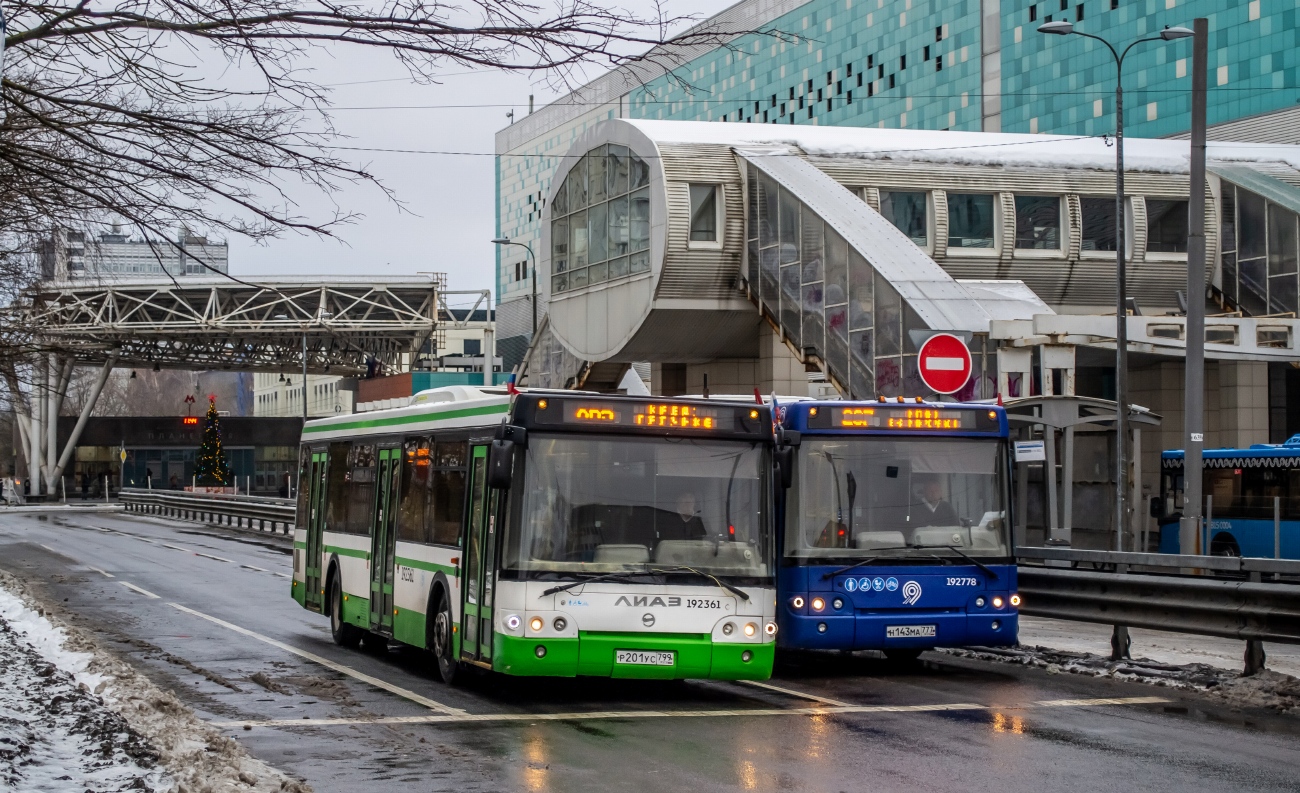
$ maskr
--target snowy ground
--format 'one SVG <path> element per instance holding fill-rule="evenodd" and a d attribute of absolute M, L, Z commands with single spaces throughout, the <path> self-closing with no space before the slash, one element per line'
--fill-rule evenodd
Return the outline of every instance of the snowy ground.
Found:
<path fill-rule="evenodd" d="M 164 790 L 170 785 L 158 763 L 158 756 L 146 740 L 92 692 L 108 686 L 101 676 L 87 671 L 92 655 L 63 650 L 64 636 L 41 615 L 28 609 L 18 598 L 0 588 L 0 724 L 0 786 L 17 793 L 63 790 L 92 791 Z"/>
<path fill-rule="evenodd" d="M 271 793 L 310 793 L 310 788 L 247 754 L 243 747 L 205 724 L 170 692 L 164 692 L 124 662 L 102 650 L 76 628 L 69 627 L 29 596 L 18 580 L 0 572 L 0 789 L 16 793 L 150 791 L 174 793 L 244 792 Z"/>

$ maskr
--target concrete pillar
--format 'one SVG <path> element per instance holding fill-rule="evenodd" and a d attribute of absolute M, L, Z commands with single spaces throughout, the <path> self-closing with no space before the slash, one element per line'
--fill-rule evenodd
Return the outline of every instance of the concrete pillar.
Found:
<path fill-rule="evenodd" d="M 1256 443 L 1267 443 L 1269 438 L 1269 425 L 1268 378 L 1267 363 L 1250 361 L 1219 361 L 1218 365 L 1219 373 L 1219 411 L 1218 445 L 1236 448 L 1244 448 Z"/>
<path fill-rule="evenodd" d="M 760 325 L 759 354 L 756 385 L 764 396 L 773 393 L 790 396 L 808 396 L 808 380 L 804 365 L 785 345 L 779 336 L 765 322 Z"/>

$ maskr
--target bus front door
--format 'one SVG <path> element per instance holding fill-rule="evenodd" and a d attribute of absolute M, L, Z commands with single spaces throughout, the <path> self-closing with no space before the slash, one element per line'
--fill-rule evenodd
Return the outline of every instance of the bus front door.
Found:
<path fill-rule="evenodd" d="M 493 567 L 495 536 L 495 498 L 487 483 L 487 445 L 476 445 L 471 448 L 470 507 L 468 511 L 467 541 L 461 580 L 465 582 L 461 630 L 461 657 L 471 661 L 489 663 L 492 656 L 492 616 L 494 571 Z"/>
<path fill-rule="evenodd" d="M 372 630 L 385 633 L 392 633 L 394 610 L 394 599 L 397 487 L 399 480 L 400 448 L 380 448 L 378 455 L 377 484 L 371 536 L 372 540 L 370 563 L 370 624 Z"/>
<path fill-rule="evenodd" d="M 322 611 L 323 596 L 322 569 L 323 534 L 324 527 L 327 483 L 328 453 L 323 450 L 311 452 L 307 477 L 299 476 L 298 488 L 307 487 L 307 511 L 304 569 L 305 581 L 304 605 L 313 610 Z"/>

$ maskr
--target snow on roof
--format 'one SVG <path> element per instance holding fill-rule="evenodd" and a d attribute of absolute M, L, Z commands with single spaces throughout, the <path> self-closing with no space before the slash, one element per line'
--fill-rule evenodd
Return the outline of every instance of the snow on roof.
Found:
<path fill-rule="evenodd" d="M 843 127 L 713 122 L 638 120 L 625 120 L 656 142 L 709 144 L 731 146 L 764 145 L 786 145 L 798 147 L 811 156 L 1027 168 L 1064 168 L 1115 171 L 1114 137 Z M 1125 140 L 1125 170 L 1165 173 L 1188 173 L 1191 144 L 1185 140 L 1131 138 Z M 1274 144 L 1209 142 L 1207 152 L 1209 160 L 1221 162 L 1280 162 L 1300 170 L 1300 146 Z"/>

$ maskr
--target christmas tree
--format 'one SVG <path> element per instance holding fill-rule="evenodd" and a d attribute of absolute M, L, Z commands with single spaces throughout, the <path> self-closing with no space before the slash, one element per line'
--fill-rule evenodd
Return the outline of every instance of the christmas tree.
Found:
<path fill-rule="evenodd" d="M 210 395 L 205 421 L 201 446 L 198 453 L 195 473 L 197 486 L 229 486 L 232 479 L 222 446 L 219 418 L 215 406 L 215 395 Z"/>

